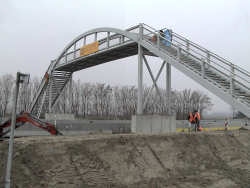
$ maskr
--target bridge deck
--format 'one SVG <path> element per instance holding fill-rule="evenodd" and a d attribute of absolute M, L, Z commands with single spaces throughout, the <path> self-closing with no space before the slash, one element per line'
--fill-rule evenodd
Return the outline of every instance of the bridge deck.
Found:
<path fill-rule="evenodd" d="M 126 43 L 122 45 L 117 45 L 111 48 L 104 50 L 85 56 L 81 56 L 66 63 L 60 64 L 56 66 L 56 70 L 59 71 L 68 71 L 73 72 L 88 68 L 94 66 L 105 63 L 123 58 L 124 58 L 138 54 L 138 45 L 136 42 L 132 41 Z M 146 49 L 144 47 L 144 54 L 147 55 L 153 56 L 153 54 Z"/>

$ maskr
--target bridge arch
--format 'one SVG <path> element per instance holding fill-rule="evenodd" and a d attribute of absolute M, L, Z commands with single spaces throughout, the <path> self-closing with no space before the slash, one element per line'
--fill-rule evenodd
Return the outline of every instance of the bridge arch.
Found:
<path fill-rule="evenodd" d="M 85 38 L 91 35 L 96 35 L 95 38 L 95 40 L 93 42 L 97 41 L 97 35 L 104 32 L 107 33 L 107 38 L 109 38 L 108 33 L 114 33 L 114 37 L 121 37 L 127 38 L 135 42 L 138 42 L 138 35 L 135 34 L 130 32 L 139 27 L 137 26 L 135 27 L 133 27 L 126 30 L 117 29 L 117 28 L 106 27 L 96 28 L 83 33 L 83 34 L 80 35 L 67 44 L 58 57 L 57 57 L 53 66 L 53 69 L 57 66 L 61 59 L 66 53 L 67 55 L 68 50 L 75 46 L 77 42 L 84 39 Z M 76 50 L 75 48 L 74 50 Z"/>

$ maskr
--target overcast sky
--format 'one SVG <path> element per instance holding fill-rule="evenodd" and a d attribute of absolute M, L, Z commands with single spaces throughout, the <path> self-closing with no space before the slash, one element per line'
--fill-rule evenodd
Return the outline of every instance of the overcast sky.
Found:
<path fill-rule="evenodd" d="M 56 58 L 63 49 L 69 42 L 82 33 L 98 27 L 112 27 L 124 29 L 139 23 L 145 23 L 157 29 L 163 28 L 167 27 L 214 52 L 221 56 L 250 71 L 250 0 L 138 0 L 70 0 L 0 0 L 0 76 L 7 73 L 15 74 L 18 71 L 30 73 L 32 77 L 36 76 L 41 77 L 45 72 L 51 60 Z M 79 79 L 85 82 L 100 82 L 115 85 L 137 85 L 137 56 L 124 59 L 115 61 L 85 70 L 80 71 L 74 74 L 74 79 Z M 187 88 L 198 89 L 212 97 L 215 104 L 214 111 L 229 111 L 230 107 L 205 89 L 204 89 L 178 71 L 173 69 L 172 76 L 172 88 L 180 90 Z M 151 58 L 151 64 L 155 73 L 159 69 L 161 60 Z M 144 83 L 149 86 L 151 82 L 145 67 L 145 78 Z M 164 76 L 163 74 L 159 82 L 160 87 L 165 87 Z"/>

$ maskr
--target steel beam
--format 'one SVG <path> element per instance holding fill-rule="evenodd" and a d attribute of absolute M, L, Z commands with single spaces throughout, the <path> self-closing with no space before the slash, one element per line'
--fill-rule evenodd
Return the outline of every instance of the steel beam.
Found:
<path fill-rule="evenodd" d="M 6 174 L 5 181 L 5 188 L 10 188 L 11 182 L 11 172 L 12 164 L 13 154 L 14 138 L 14 134 L 16 123 L 16 108 L 18 99 L 19 85 L 19 73 L 17 73 L 16 80 L 15 90 L 14 97 L 12 113 L 11 125 L 11 129 L 9 141 L 8 155 L 7 164 Z"/>
<path fill-rule="evenodd" d="M 166 62 L 167 61 L 163 61 L 162 65 L 161 65 L 160 69 L 157 74 L 156 78 L 154 79 L 155 81 L 156 84 L 158 80 L 160 75 L 161 75 L 163 69 Z M 144 108 L 145 106 L 149 96 L 149 92 L 150 94 L 152 90 L 153 90 L 155 86 L 153 83 L 153 85 L 150 89 L 148 94 L 145 98 L 143 106 Z"/>
<path fill-rule="evenodd" d="M 166 63 L 166 88 L 167 96 L 168 110 L 168 114 L 170 114 L 171 110 L 171 65 L 170 63 Z"/>
<path fill-rule="evenodd" d="M 160 91 L 154 77 L 151 69 L 149 65 L 145 56 L 143 54 L 143 59 L 148 70 L 154 86 L 155 87 L 158 94 L 161 99 L 161 97 Z"/>
<path fill-rule="evenodd" d="M 52 87 L 53 83 L 51 82 L 53 82 L 51 78 L 51 75 L 49 78 L 49 113 L 52 113 Z"/>
<path fill-rule="evenodd" d="M 137 114 L 139 115 L 143 114 L 143 97 L 142 99 L 143 95 L 143 50 L 141 45 L 139 43 L 138 45 L 138 93 L 137 110 Z M 140 41 L 142 38 L 142 31 L 143 33 L 142 28 L 143 30 L 142 25 L 139 27 L 139 33 L 140 37 L 139 35 Z"/>

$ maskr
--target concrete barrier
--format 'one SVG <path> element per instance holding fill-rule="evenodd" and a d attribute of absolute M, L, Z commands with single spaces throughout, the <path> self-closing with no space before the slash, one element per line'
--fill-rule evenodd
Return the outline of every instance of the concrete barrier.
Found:
<path fill-rule="evenodd" d="M 75 120 L 75 118 L 74 114 L 58 114 L 46 113 L 45 115 L 45 119 L 48 120 Z"/>
<path fill-rule="evenodd" d="M 154 134 L 158 134 L 171 133 L 176 132 L 176 117 L 174 116 L 170 116 L 150 115 L 134 115 L 136 116 L 132 116 L 132 118 L 131 129 L 132 133 Z"/>

